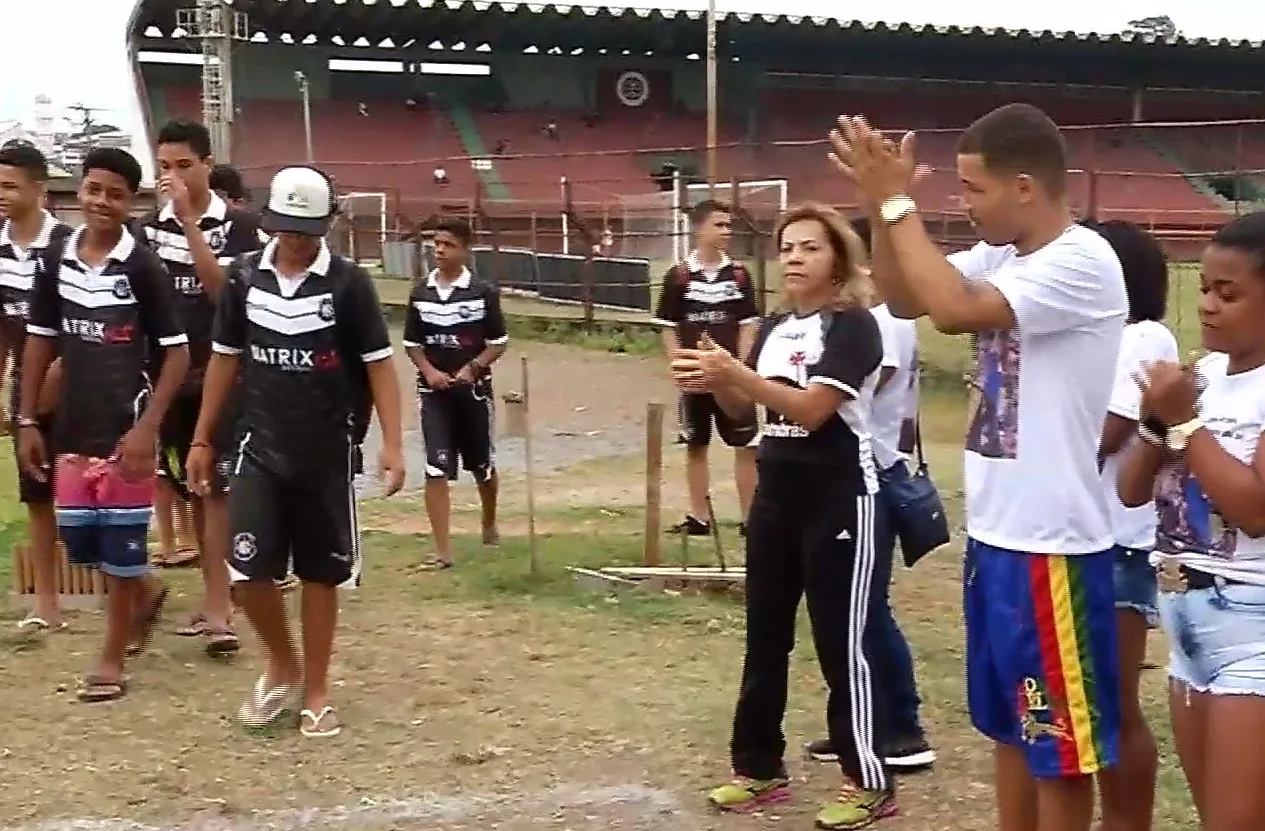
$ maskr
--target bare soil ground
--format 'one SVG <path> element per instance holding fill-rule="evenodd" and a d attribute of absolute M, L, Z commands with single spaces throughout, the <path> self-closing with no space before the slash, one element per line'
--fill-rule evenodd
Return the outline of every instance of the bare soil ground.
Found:
<path fill-rule="evenodd" d="M 502 441 L 504 545 L 492 550 L 478 544 L 474 488 L 464 481 L 455 493 L 458 567 L 441 574 L 416 574 L 427 528 L 416 492 L 366 504 L 368 575 L 364 589 L 346 594 L 333 679 L 346 730 L 334 740 L 305 740 L 289 730 L 267 737 L 243 734 L 231 717 L 261 667 L 252 637 L 236 661 L 218 664 L 203 657 L 197 642 L 165 634 L 130 669 L 135 684 L 125 701 L 98 706 L 75 704 L 71 690 L 99 644 L 100 615 L 79 614 L 69 631 L 38 640 L 0 636 L 0 783 L 0 829 L 59 831 L 321 829 L 532 829 L 694 831 L 707 829 L 808 828 L 817 804 L 837 786 L 838 774 L 831 766 L 798 762 L 798 747 L 821 731 L 825 696 L 807 637 L 794 657 L 787 730 L 792 771 L 799 787 L 795 801 L 756 817 L 720 819 L 704 809 L 704 790 L 726 776 L 727 738 L 742 654 L 742 607 L 723 600 L 630 593 L 608 598 L 578 592 L 564 567 L 636 562 L 641 550 L 644 416 L 646 399 L 673 400 L 658 360 L 519 343 L 501 365 L 499 389 L 516 389 L 517 355 L 530 356 L 543 574 L 527 576 L 521 442 Z M 963 704 L 958 545 L 897 576 L 893 600 L 917 655 L 925 719 L 941 759 L 935 771 L 902 781 L 902 816 L 880 826 L 897 831 L 975 831 L 993 826 L 989 747 L 970 729 Z M 1167 755 L 1157 828 L 1187 827 L 1191 814 L 1168 741 L 1161 672 L 1145 678 L 1149 709 Z M 960 403 L 941 407 L 928 426 L 935 472 L 948 496 L 958 492 Z M 679 451 L 665 447 L 664 521 L 674 521 L 685 506 Z M 713 459 L 718 514 L 727 521 L 738 518 L 726 457 L 718 449 Z M 195 576 L 187 572 L 168 576 L 177 590 L 166 626 L 173 629 L 197 601 Z M 729 529 L 725 543 L 737 557 L 738 541 Z M 409 464 L 419 469 L 414 436 Z"/>

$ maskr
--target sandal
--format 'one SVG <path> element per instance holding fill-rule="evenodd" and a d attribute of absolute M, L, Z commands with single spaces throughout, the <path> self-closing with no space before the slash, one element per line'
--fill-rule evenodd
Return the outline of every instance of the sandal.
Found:
<path fill-rule="evenodd" d="M 109 679 L 95 674 L 89 674 L 82 679 L 76 694 L 77 700 L 83 703 L 100 703 L 118 700 L 126 696 L 128 683 L 126 676 L 119 679 Z"/>
<path fill-rule="evenodd" d="M 223 657 L 237 652 L 240 648 L 240 642 L 238 637 L 231 628 L 208 628 L 206 632 L 208 639 L 205 649 L 206 653 L 213 657 Z"/>
<path fill-rule="evenodd" d="M 329 706 L 324 706 L 319 714 L 304 708 L 300 713 L 300 734 L 307 738 L 329 738 L 339 735 L 342 726 L 335 709 Z"/>
<path fill-rule="evenodd" d="M 47 632 L 64 630 L 68 628 L 68 624 L 64 621 L 60 622 L 56 627 L 43 618 L 33 614 L 28 616 L 16 624 L 18 629 L 24 631 Z"/>
<path fill-rule="evenodd" d="M 425 558 L 417 568 L 418 571 L 428 572 L 445 570 L 453 567 L 453 562 L 451 558 L 447 558 L 432 554 Z"/>
<path fill-rule="evenodd" d="M 211 631 L 205 614 L 199 612 L 192 615 L 186 625 L 175 630 L 174 634 L 181 637 L 195 637 L 205 635 Z"/>
<path fill-rule="evenodd" d="M 245 727 L 253 729 L 265 728 L 277 721 L 289 708 L 293 687 L 289 685 L 279 685 L 268 690 L 266 676 L 260 676 L 255 683 L 247 700 L 239 707 L 238 720 Z"/>
<path fill-rule="evenodd" d="M 191 567 L 199 563 L 200 557 L 200 553 L 196 547 L 180 547 L 175 553 L 164 559 L 163 565 L 167 568 L 182 568 Z"/>
<path fill-rule="evenodd" d="M 131 643 L 125 649 L 125 654 L 129 657 L 135 657 L 143 653 L 151 641 L 157 624 L 161 616 L 169 594 L 168 587 L 162 586 L 150 607 L 143 615 L 138 613 L 133 620 Z"/>

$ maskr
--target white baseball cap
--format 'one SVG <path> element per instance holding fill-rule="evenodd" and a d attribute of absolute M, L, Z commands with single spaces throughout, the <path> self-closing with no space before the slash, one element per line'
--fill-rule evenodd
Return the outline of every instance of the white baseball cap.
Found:
<path fill-rule="evenodd" d="M 308 166 L 294 166 L 281 169 L 273 178 L 270 186 L 268 203 L 261 217 L 261 227 L 268 233 L 287 232 L 322 237 L 327 233 L 336 209 L 333 183 L 324 171 Z"/>

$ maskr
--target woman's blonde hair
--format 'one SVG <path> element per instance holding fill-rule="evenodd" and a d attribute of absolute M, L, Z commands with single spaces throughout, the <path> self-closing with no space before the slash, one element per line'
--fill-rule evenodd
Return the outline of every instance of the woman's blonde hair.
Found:
<path fill-rule="evenodd" d="M 824 227 L 828 243 L 834 255 L 834 281 L 837 290 L 831 307 L 838 309 L 853 307 L 868 308 L 872 305 L 875 293 L 871 278 L 866 247 L 850 223 L 835 209 L 819 203 L 801 203 L 790 208 L 777 224 L 775 236 L 780 253 L 783 234 L 788 226 L 795 222 L 816 220 Z M 783 309 L 791 307 L 784 288 L 780 305 Z"/>

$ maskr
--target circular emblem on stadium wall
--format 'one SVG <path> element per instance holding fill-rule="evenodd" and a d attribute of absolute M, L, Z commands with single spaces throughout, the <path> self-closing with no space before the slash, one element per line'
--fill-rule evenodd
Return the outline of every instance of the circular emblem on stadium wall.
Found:
<path fill-rule="evenodd" d="M 616 94 L 621 103 L 629 107 L 639 107 L 646 103 L 650 95 L 650 83 L 643 73 L 636 71 L 624 71 L 616 78 Z"/>
<path fill-rule="evenodd" d="M 119 300 L 127 300 L 131 295 L 131 289 L 129 280 L 125 277 L 121 277 L 115 280 L 113 287 L 113 293 Z"/>
<path fill-rule="evenodd" d="M 335 312 L 333 299 L 328 297 L 321 300 L 318 310 L 318 315 L 321 320 L 328 322 L 334 320 Z"/>

